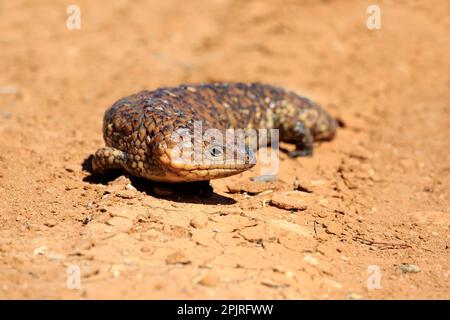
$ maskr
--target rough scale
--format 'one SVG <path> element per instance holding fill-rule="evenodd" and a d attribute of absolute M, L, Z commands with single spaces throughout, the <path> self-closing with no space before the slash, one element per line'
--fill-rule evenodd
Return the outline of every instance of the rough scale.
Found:
<path fill-rule="evenodd" d="M 230 128 L 241 129 L 278 128 L 280 140 L 295 144 L 297 148 L 289 154 L 291 157 L 312 155 L 314 141 L 331 139 L 335 134 L 337 123 L 327 112 L 314 102 L 295 93 L 275 86 L 256 83 L 215 83 L 211 84 L 185 85 L 140 92 L 117 101 L 107 110 L 104 117 L 103 132 L 106 147 L 97 150 L 92 161 L 93 169 L 98 172 L 115 168 L 123 169 L 133 175 L 156 181 L 169 182 L 182 182 L 207 180 L 229 176 L 250 169 L 254 164 L 252 151 L 248 148 L 236 152 L 235 157 L 240 157 L 244 161 L 214 161 L 215 157 L 223 155 L 230 146 L 224 145 L 219 146 L 204 142 L 198 152 L 208 155 L 204 161 L 185 163 L 176 160 L 173 152 L 177 145 L 172 134 L 176 129 L 185 129 L 194 133 L 194 123 L 200 120 L 202 124 L 202 132 L 210 128 L 214 128 L 223 131 Z"/>

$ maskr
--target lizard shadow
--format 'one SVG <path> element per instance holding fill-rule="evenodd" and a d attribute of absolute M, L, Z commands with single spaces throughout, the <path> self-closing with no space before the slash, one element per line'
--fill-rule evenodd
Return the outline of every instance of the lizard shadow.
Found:
<path fill-rule="evenodd" d="M 151 196 L 176 202 L 215 205 L 221 204 L 222 205 L 228 205 L 235 204 L 237 200 L 215 193 L 213 188 L 208 181 L 191 182 L 181 183 L 165 183 L 155 182 L 140 178 L 129 176 L 133 186 L 139 191 Z"/>
<path fill-rule="evenodd" d="M 212 205 L 231 205 L 237 203 L 234 199 L 215 193 L 209 181 L 190 182 L 182 183 L 168 183 L 156 182 L 145 179 L 132 176 L 125 174 L 130 180 L 133 187 L 149 196 L 181 203 L 203 204 Z M 91 165 L 92 154 L 84 160 L 82 164 L 82 169 L 90 174 L 82 179 L 83 181 L 92 184 L 99 184 L 106 185 L 125 173 L 121 170 L 110 170 L 104 173 L 100 174 L 94 172 Z"/>

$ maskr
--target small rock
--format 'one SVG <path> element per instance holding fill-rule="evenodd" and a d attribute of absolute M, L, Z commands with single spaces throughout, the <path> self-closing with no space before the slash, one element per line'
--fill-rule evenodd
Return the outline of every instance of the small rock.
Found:
<path fill-rule="evenodd" d="M 166 264 L 172 265 L 179 264 L 185 265 L 191 263 L 191 262 L 182 251 L 176 251 L 168 256 L 166 259 Z"/>
<path fill-rule="evenodd" d="M 293 185 L 293 189 L 299 191 L 303 192 L 312 193 L 312 192 L 309 188 L 305 186 L 299 181 L 298 177 L 295 177 L 295 179 Z"/>
<path fill-rule="evenodd" d="M 128 183 L 125 188 L 125 189 L 130 191 L 134 191 L 137 189 L 130 183 Z"/>
<path fill-rule="evenodd" d="M 404 159 L 399 161 L 400 165 L 403 169 L 408 170 L 414 169 L 416 166 L 416 164 L 414 160 L 410 159 Z"/>
<path fill-rule="evenodd" d="M 216 214 L 220 214 L 221 216 L 232 215 L 241 215 L 245 212 L 240 208 L 221 208 L 221 209 L 217 211 L 216 208 L 212 213 Z"/>
<path fill-rule="evenodd" d="M 268 221 L 269 225 L 282 229 L 286 231 L 293 232 L 301 236 L 306 237 L 312 237 L 312 232 L 311 230 L 297 224 L 283 220 L 277 219 L 276 219 Z"/>
<path fill-rule="evenodd" d="M 198 282 L 201 285 L 208 287 L 215 287 L 219 284 L 220 280 L 220 279 L 215 273 L 209 272 L 201 278 Z"/>
<path fill-rule="evenodd" d="M 276 282 L 270 279 L 266 279 L 261 282 L 261 285 L 263 285 L 270 288 L 284 288 L 289 287 L 289 284 L 285 283 L 282 283 Z"/>
<path fill-rule="evenodd" d="M 140 248 L 141 252 L 146 253 L 148 253 L 152 251 L 151 248 L 147 247 L 148 246 L 144 246 Z"/>
<path fill-rule="evenodd" d="M 355 293 L 352 293 L 352 292 L 348 294 L 347 297 L 348 300 L 359 300 L 363 299 L 363 296 L 359 294 Z"/>
<path fill-rule="evenodd" d="M 124 190 L 116 193 L 115 196 L 124 199 L 131 199 L 135 198 L 135 193 L 132 191 L 128 190 Z"/>
<path fill-rule="evenodd" d="M 110 266 L 109 270 L 113 275 L 115 277 L 119 277 L 121 275 L 122 271 L 125 271 L 126 269 L 126 267 L 124 265 L 114 264 Z"/>
<path fill-rule="evenodd" d="M 208 219 L 205 217 L 195 217 L 190 220 L 190 226 L 194 227 L 192 228 L 200 229 L 205 228 L 208 222 Z"/>
<path fill-rule="evenodd" d="M 65 259 L 65 255 L 61 254 L 56 254 L 58 253 L 51 252 L 46 255 L 47 258 L 53 261 L 60 261 Z"/>
<path fill-rule="evenodd" d="M 167 229 L 165 230 L 165 234 L 169 236 L 172 236 L 178 238 L 188 238 L 192 236 L 192 235 L 189 229 L 185 227 L 181 226 L 173 225 Z"/>
<path fill-rule="evenodd" d="M 295 277 L 295 272 L 292 271 L 292 270 L 288 270 L 284 273 L 287 278 L 291 278 L 291 279 Z"/>
<path fill-rule="evenodd" d="M 51 228 L 52 227 L 54 227 L 57 223 L 57 222 L 53 220 L 49 220 L 45 222 L 44 221 L 44 225 Z"/>
<path fill-rule="evenodd" d="M 241 184 L 229 184 L 227 185 L 228 193 L 236 194 L 237 193 L 246 193 L 250 195 L 255 195 L 259 194 L 268 190 L 272 190 L 274 189 L 274 185 L 272 183 L 268 182 L 245 182 Z"/>
<path fill-rule="evenodd" d="M 71 165 L 65 165 L 64 168 L 67 172 L 72 173 L 76 171 L 78 169 L 75 166 Z"/>
<path fill-rule="evenodd" d="M 100 207 L 96 209 L 101 212 L 106 212 L 109 210 L 104 207 Z"/>
<path fill-rule="evenodd" d="M 277 181 L 277 176 L 275 175 L 260 175 L 262 176 L 258 176 L 252 177 L 250 179 L 251 181 L 259 183 L 262 182 L 273 182 Z"/>
<path fill-rule="evenodd" d="M 313 266 L 317 266 L 318 265 L 318 261 L 317 259 L 310 255 L 306 255 L 303 257 L 303 261 Z"/>
<path fill-rule="evenodd" d="M 326 181 L 324 180 L 317 180 L 313 179 L 309 181 L 309 184 L 312 186 L 321 186 L 326 184 Z"/>
<path fill-rule="evenodd" d="M 284 267 L 279 265 L 275 266 L 272 269 L 274 272 L 283 273 L 286 271 Z"/>
<path fill-rule="evenodd" d="M 307 205 L 300 200 L 300 199 L 292 197 L 291 194 L 285 193 L 278 193 L 273 196 L 269 203 L 271 205 L 281 209 L 297 211 L 307 210 Z"/>
<path fill-rule="evenodd" d="M 337 235 L 341 233 L 340 229 L 340 225 L 336 223 L 332 222 L 330 222 L 325 225 L 324 223 L 323 226 L 325 229 L 326 234 Z"/>
<path fill-rule="evenodd" d="M 240 186 L 234 184 L 231 184 L 227 185 L 228 194 L 229 193 L 230 193 L 234 194 L 243 192 L 241 188 L 240 187 Z"/>
<path fill-rule="evenodd" d="M 340 283 L 332 279 L 324 278 L 323 280 L 325 284 L 329 287 L 333 288 L 334 289 L 342 289 L 343 285 Z"/>
<path fill-rule="evenodd" d="M 122 175 L 118 177 L 114 180 L 108 182 L 107 189 L 104 193 L 107 194 L 111 194 L 113 195 L 117 193 L 122 191 L 126 191 L 126 185 L 130 184 L 131 182 L 129 178 Z"/>
<path fill-rule="evenodd" d="M 419 267 L 417 265 L 404 263 L 400 265 L 399 268 L 403 273 L 417 273 L 421 271 Z"/>
<path fill-rule="evenodd" d="M 40 247 L 39 247 L 35 249 L 34 248 L 33 254 L 36 255 L 42 255 L 46 254 L 46 253 L 48 249 L 46 246 L 42 246 Z"/>
<path fill-rule="evenodd" d="M 324 211 L 320 212 L 317 213 L 318 217 L 322 218 L 326 218 L 328 215 L 328 213 Z"/>

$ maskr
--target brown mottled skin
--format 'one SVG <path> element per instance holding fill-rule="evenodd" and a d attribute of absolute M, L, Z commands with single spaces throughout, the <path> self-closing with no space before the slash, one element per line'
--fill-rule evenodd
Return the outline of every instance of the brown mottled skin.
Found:
<path fill-rule="evenodd" d="M 117 101 L 107 110 L 104 117 L 103 132 L 106 147 L 98 149 L 92 160 L 93 169 L 98 172 L 113 168 L 123 169 L 133 175 L 156 181 L 169 182 L 179 182 L 208 180 L 232 175 L 246 170 L 254 165 L 254 156 L 248 148 L 235 155 L 243 157 L 244 162 L 211 161 L 207 160 L 195 163 L 181 163 L 174 158 L 173 151 L 177 144 L 171 135 L 175 130 L 184 128 L 194 133 L 194 121 L 202 121 L 202 132 L 210 128 L 215 128 L 224 132 L 229 128 L 239 129 L 254 128 L 272 128 L 279 129 L 280 141 L 294 143 L 297 148 L 288 155 L 295 157 L 312 155 L 313 141 L 330 139 L 334 136 L 337 125 L 336 121 L 317 104 L 292 92 L 274 86 L 257 83 L 215 83 L 211 84 L 187 85 L 140 92 Z M 199 152 L 215 156 L 216 149 L 211 154 L 212 146 L 204 141 Z M 229 146 L 223 145 L 219 153 L 225 152 Z"/>

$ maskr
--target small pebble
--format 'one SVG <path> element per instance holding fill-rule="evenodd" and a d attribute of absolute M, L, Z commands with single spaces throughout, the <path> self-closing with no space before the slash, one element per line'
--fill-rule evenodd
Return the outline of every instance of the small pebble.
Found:
<path fill-rule="evenodd" d="M 115 196 L 123 199 L 133 199 L 135 198 L 135 194 L 131 191 L 127 190 L 123 191 L 121 191 L 116 193 Z"/>
<path fill-rule="evenodd" d="M 46 246 L 43 246 L 36 248 L 33 252 L 34 255 L 44 255 L 47 251 L 48 250 Z"/>
<path fill-rule="evenodd" d="M 271 279 L 266 279 L 268 280 L 263 280 L 260 284 L 270 288 L 284 288 L 289 287 L 289 284 L 285 283 L 282 283 L 276 282 Z"/>
<path fill-rule="evenodd" d="M 205 217 L 195 217 L 190 220 L 190 226 L 197 229 L 205 228 L 208 222 L 208 219 Z"/>
<path fill-rule="evenodd" d="M 283 194 L 275 194 L 270 201 L 269 204 L 278 208 L 287 210 L 300 211 L 305 210 L 307 209 L 307 205 L 303 203 L 298 199 L 293 199 L 295 198 L 290 197 L 290 195 L 281 193 Z"/>
<path fill-rule="evenodd" d="M 191 263 L 191 262 L 182 251 L 176 251 L 168 256 L 166 259 L 166 264 L 173 265 L 177 264 L 181 264 L 185 265 Z"/>
<path fill-rule="evenodd" d="M 146 253 L 150 252 L 151 250 L 151 248 L 144 246 L 140 248 L 141 252 Z"/>
<path fill-rule="evenodd" d="M 109 270 L 113 275 L 115 277 L 119 277 L 121 275 L 122 271 L 125 271 L 126 267 L 124 265 L 114 264 L 110 266 Z"/>
<path fill-rule="evenodd" d="M 215 273 L 209 272 L 198 281 L 199 284 L 208 287 L 215 287 L 219 284 L 220 280 L 220 279 Z"/>
<path fill-rule="evenodd" d="M 285 272 L 285 276 L 292 279 L 293 278 L 295 277 L 295 273 L 293 271 L 289 270 Z"/>
<path fill-rule="evenodd" d="M 332 279 L 324 278 L 323 280 L 326 285 L 331 288 L 336 289 L 342 289 L 343 285 L 340 283 Z"/>
<path fill-rule="evenodd" d="M 363 296 L 359 294 L 355 293 L 350 293 L 347 295 L 347 299 L 350 300 L 359 300 L 363 299 Z"/>
<path fill-rule="evenodd" d="M 283 273 L 286 271 L 284 267 L 282 266 L 277 265 L 279 266 L 274 266 L 272 269 L 274 272 Z"/>
<path fill-rule="evenodd" d="M 251 177 L 250 180 L 254 182 L 273 182 L 277 181 L 277 176 L 275 175 L 263 175 L 259 176 Z"/>
<path fill-rule="evenodd" d="M 49 221 L 44 222 L 44 225 L 48 227 L 54 227 L 57 223 L 57 222 L 53 220 L 49 220 Z"/>
<path fill-rule="evenodd" d="M 274 188 L 273 184 L 269 182 L 265 182 L 262 181 L 258 182 L 249 182 L 241 184 L 229 184 L 227 185 L 228 193 L 236 194 L 239 193 L 246 193 L 250 195 L 255 195 L 260 194 L 269 190 L 273 190 Z"/>
<path fill-rule="evenodd" d="M 137 189 L 130 183 L 128 183 L 125 188 L 127 189 L 125 190 L 134 191 Z"/>
<path fill-rule="evenodd" d="M 301 184 L 298 178 L 296 176 L 293 185 L 293 189 L 299 191 L 303 192 L 312 193 L 312 191 L 308 188 Z"/>
<path fill-rule="evenodd" d="M 47 256 L 47 258 L 53 261 L 60 261 L 64 259 L 65 257 L 65 255 L 61 254 L 53 253 L 49 253 L 45 256 Z"/>
<path fill-rule="evenodd" d="M 421 271 L 419 267 L 418 266 L 414 264 L 410 264 L 404 263 L 399 266 L 399 269 L 404 273 L 417 273 Z"/>
<path fill-rule="evenodd" d="M 303 261 L 313 266 L 317 266 L 318 264 L 318 260 L 312 256 L 310 255 L 305 255 L 303 259 Z"/>
<path fill-rule="evenodd" d="M 76 171 L 77 170 L 75 166 L 70 165 L 66 165 L 64 168 L 67 172 L 72 173 Z"/>

